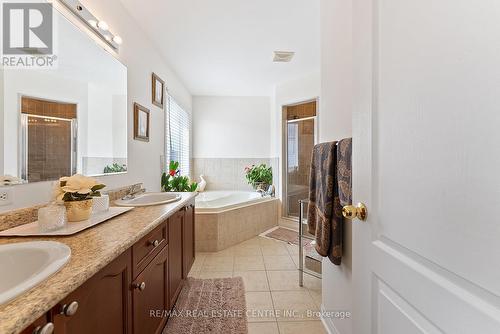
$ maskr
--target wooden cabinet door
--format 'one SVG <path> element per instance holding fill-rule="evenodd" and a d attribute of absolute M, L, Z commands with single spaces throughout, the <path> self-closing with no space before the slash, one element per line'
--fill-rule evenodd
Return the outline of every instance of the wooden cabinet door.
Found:
<path fill-rule="evenodd" d="M 84 334 L 95 333 L 118 334 L 131 333 L 131 253 L 128 249 L 125 252 L 69 295 L 52 310 L 55 334 Z M 75 312 L 75 301 L 78 305 Z M 71 311 L 67 312 L 69 306 Z"/>
<path fill-rule="evenodd" d="M 185 219 L 183 227 L 183 258 L 184 264 L 183 273 L 183 278 L 187 278 L 195 259 L 195 208 L 194 203 L 190 203 L 186 208 L 185 215 L 184 219 Z"/>
<path fill-rule="evenodd" d="M 168 295 L 168 244 L 138 276 L 132 285 L 133 289 L 133 326 L 135 334 L 150 334 L 161 333 L 164 326 L 167 320 L 167 316 L 165 311 L 169 309 L 170 301 Z"/>
<path fill-rule="evenodd" d="M 170 217 L 168 221 L 169 257 L 169 286 L 170 308 L 173 307 L 182 287 L 183 273 L 183 233 L 184 210 L 181 210 Z"/>

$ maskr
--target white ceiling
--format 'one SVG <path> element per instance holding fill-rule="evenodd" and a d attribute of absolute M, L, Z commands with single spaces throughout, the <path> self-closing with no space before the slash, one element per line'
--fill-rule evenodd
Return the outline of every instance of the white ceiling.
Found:
<path fill-rule="evenodd" d="M 193 95 L 248 96 L 271 96 L 275 84 L 288 81 L 319 70 L 320 54 L 319 0 L 127 0 L 121 0 L 123 4 L 154 43 Z M 296 55 L 291 63 L 272 63 L 274 50 L 287 51 L 295 51 Z"/>

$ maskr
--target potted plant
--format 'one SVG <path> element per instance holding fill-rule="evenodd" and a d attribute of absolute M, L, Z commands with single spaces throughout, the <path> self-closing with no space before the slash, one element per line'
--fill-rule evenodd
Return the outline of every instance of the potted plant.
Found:
<path fill-rule="evenodd" d="M 59 202 L 63 201 L 66 208 L 68 221 L 71 222 L 76 222 L 89 219 L 92 212 L 92 198 L 101 196 L 99 191 L 106 185 L 98 183 L 95 179 L 78 174 L 76 174 L 70 177 L 62 177 L 56 185 L 55 190 L 55 199 Z"/>
<path fill-rule="evenodd" d="M 189 177 L 180 175 L 179 162 L 175 161 L 170 161 L 168 173 L 166 172 L 163 173 L 161 179 L 161 185 L 162 191 L 167 192 L 192 192 L 196 191 L 198 184 L 190 181 Z"/>
<path fill-rule="evenodd" d="M 104 171 L 105 174 L 112 173 L 117 173 L 126 172 L 127 170 L 127 168 L 125 164 L 119 165 L 121 164 L 115 163 L 111 164 L 113 165 L 109 165 L 105 166 Z"/>
<path fill-rule="evenodd" d="M 255 190 L 262 190 L 266 191 L 272 183 L 273 177 L 272 171 L 272 167 L 269 167 L 265 164 L 261 164 L 257 166 L 253 165 L 250 167 L 245 167 L 245 174 L 247 182 L 252 185 Z"/>

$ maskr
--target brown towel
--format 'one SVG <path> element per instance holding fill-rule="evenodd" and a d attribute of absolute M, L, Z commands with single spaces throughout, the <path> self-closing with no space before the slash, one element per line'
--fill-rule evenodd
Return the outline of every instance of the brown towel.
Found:
<path fill-rule="evenodd" d="M 332 239 L 337 239 L 337 229 L 332 226 L 333 219 L 334 195 L 334 190 L 336 183 L 336 175 L 335 171 L 336 165 L 336 146 L 337 142 L 330 142 L 316 145 L 313 150 L 311 167 L 308 214 L 308 232 L 315 236 L 316 242 L 316 249 L 319 254 L 325 257 L 332 253 L 334 258 L 341 256 L 341 249 L 331 250 Z"/>
<path fill-rule="evenodd" d="M 339 195 L 339 199 L 341 207 L 352 204 L 352 138 L 347 138 L 339 141 L 337 145 L 337 175 Z"/>
<path fill-rule="evenodd" d="M 339 143 L 333 142 L 316 145 L 313 151 L 313 155 L 311 167 L 311 174 L 309 200 L 308 231 L 315 236 L 316 242 L 316 249 L 319 254 L 323 256 L 328 256 L 331 262 L 337 265 L 341 264 L 343 241 L 343 228 L 342 207 L 351 203 L 352 192 L 351 191 L 351 163 L 352 139 L 342 139 Z"/>

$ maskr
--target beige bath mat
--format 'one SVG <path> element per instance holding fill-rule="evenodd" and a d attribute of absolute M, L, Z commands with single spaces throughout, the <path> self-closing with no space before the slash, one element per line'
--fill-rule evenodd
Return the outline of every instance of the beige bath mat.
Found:
<path fill-rule="evenodd" d="M 298 232 L 295 231 L 287 228 L 279 227 L 263 235 L 266 237 L 278 240 L 297 245 L 299 245 L 299 241 Z M 303 244 L 304 246 L 308 246 L 311 242 L 311 240 L 305 239 L 303 239 Z"/>
<path fill-rule="evenodd" d="M 245 291 L 243 281 L 241 277 L 234 278 L 208 279 L 199 279 L 189 278 L 181 292 L 172 314 L 162 334 L 203 334 L 207 333 L 220 334 L 247 334 L 248 330 L 246 312 Z"/>
<path fill-rule="evenodd" d="M 299 241 L 298 232 L 287 228 L 279 227 L 263 235 L 266 237 L 274 239 L 292 244 L 299 245 Z M 312 244 L 312 240 L 307 239 L 303 239 L 303 243 L 304 249 L 306 256 L 317 261 L 321 261 L 322 260 L 321 256 L 317 253 Z"/>

